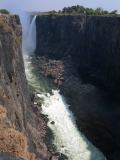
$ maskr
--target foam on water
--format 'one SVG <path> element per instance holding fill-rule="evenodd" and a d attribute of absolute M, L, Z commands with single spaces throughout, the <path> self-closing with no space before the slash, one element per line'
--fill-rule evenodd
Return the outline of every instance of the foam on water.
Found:
<path fill-rule="evenodd" d="M 54 143 L 57 147 L 57 151 L 58 151 L 66 155 L 67 155 L 69 160 L 105 160 L 105 158 L 103 154 L 87 140 L 85 136 L 80 132 L 79 131 L 76 125 L 75 120 L 75 119 L 72 112 L 69 110 L 69 106 L 70 105 L 66 104 L 64 97 L 59 94 L 59 91 L 55 90 L 53 90 L 53 95 L 50 95 L 46 96 L 42 94 L 38 94 L 39 97 L 44 99 L 44 103 L 42 105 L 42 112 L 43 114 L 47 114 L 49 120 L 48 125 L 52 130 L 54 134 L 55 138 L 54 139 Z M 51 124 L 51 122 L 56 122 L 53 124 Z"/>

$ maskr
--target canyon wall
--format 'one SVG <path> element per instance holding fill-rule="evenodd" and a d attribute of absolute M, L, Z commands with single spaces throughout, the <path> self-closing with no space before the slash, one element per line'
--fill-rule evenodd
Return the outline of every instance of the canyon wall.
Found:
<path fill-rule="evenodd" d="M 37 25 L 37 44 L 36 55 L 45 55 L 49 56 L 54 59 L 60 59 L 66 56 L 71 56 L 72 60 L 78 69 L 83 68 L 87 68 L 91 69 L 91 75 L 93 75 L 102 81 L 104 85 L 108 86 L 111 90 L 119 90 L 120 88 L 120 50 L 120 18 L 118 17 L 91 16 L 64 15 L 59 16 L 53 15 L 55 16 L 47 15 L 48 16 L 42 15 L 44 16 L 38 16 L 36 21 Z"/>
<path fill-rule="evenodd" d="M 33 58 L 33 62 L 36 67 L 41 74 L 50 78 L 61 89 L 61 93 L 66 96 L 67 103 L 71 105 L 70 108 L 76 116 L 76 120 L 79 130 L 84 133 L 87 138 L 97 147 L 102 151 L 108 160 L 120 160 L 120 142 L 119 144 L 120 136 L 120 102 L 119 98 L 120 80 L 120 37 L 120 18 L 118 17 L 87 16 L 73 15 L 41 15 L 37 17 L 36 21 L 37 35 L 37 40 L 36 57 Z"/>
<path fill-rule="evenodd" d="M 11 156 L 7 153 L 0 153 L 0 159 L 17 159 L 22 158 L 26 160 L 45 160 L 43 159 L 49 160 L 52 154 L 49 152 L 47 147 L 43 141 L 43 137 L 45 137 L 46 133 L 45 128 L 47 123 L 44 118 L 40 113 L 37 107 L 34 106 L 34 100 L 31 100 L 29 93 L 28 86 L 25 73 L 23 58 L 22 51 L 22 31 L 19 16 L 15 15 L 0 15 L 0 152 L 8 152 L 19 158 L 16 158 L 11 155 Z"/>

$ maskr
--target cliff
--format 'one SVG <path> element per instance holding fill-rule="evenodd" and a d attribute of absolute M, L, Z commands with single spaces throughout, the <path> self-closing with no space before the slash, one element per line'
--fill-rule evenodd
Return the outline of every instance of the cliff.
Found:
<path fill-rule="evenodd" d="M 119 65 L 120 57 L 120 39 L 119 41 L 120 33 L 119 27 L 120 25 L 120 18 L 118 17 L 87 16 L 69 15 L 41 15 L 37 17 L 36 21 L 37 35 L 37 40 L 36 57 L 32 59 L 34 64 L 40 73 L 52 79 L 53 82 L 61 89 L 61 93 L 65 95 L 67 99 L 67 103 L 71 105 L 70 108 L 73 112 L 77 118 L 77 123 L 78 127 L 92 143 L 102 151 L 108 160 L 120 160 L 120 145 L 119 141 L 120 137 L 120 102 L 118 93 L 120 88 L 120 69 Z"/>
<path fill-rule="evenodd" d="M 22 158 L 26 160 L 32 160 L 36 159 L 39 160 L 43 159 L 49 160 L 52 154 L 49 152 L 47 147 L 43 141 L 43 137 L 45 137 L 46 133 L 45 129 L 46 125 L 45 119 L 40 113 L 37 108 L 34 112 L 34 105 L 31 101 L 30 94 L 29 96 L 28 86 L 25 73 L 23 58 L 22 51 L 21 52 L 22 46 L 22 39 L 21 41 L 22 33 L 21 26 L 19 18 L 17 15 L 0 15 L 0 152 L 8 152 L 19 158 L 11 156 L 7 153 L 0 153 L 0 159 L 16 159 Z"/>
<path fill-rule="evenodd" d="M 36 55 L 45 55 L 49 56 L 54 59 L 60 59 L 68 55 L 71 56 L 72 60 L 76 66 L 79 71 L 82 67 L 90 69 L 91 75 L 95 77 L 100 80 L 104 85 L 113 90 L 120 90 L 120 68 L 119 64 L 120 58 L 120 32 L 119 28 L 120 24 L 120 18 L 118 17 L 91 16 L 64 15 L 59 16 L 53 15 L 55 16 L 47 15 L 49 16 L 42 15 L 44 16 L 38 16 L 36 21 L 37 25 L 37 44 Z"/>

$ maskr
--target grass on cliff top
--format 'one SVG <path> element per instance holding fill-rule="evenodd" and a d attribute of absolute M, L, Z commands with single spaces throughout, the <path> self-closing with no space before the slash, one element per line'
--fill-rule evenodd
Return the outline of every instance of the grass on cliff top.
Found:
<path fill-rule="evenodd" d="M 26 160 L 34 160 L 35 157 L 34 154 L 28 152 L 27 149 L 27 139 L 21 132 L 17 131 L 12 128 L 10 128 L 6 125 L 3 122 L 3 121 L 6 116 L 6 112 L 7 114 L 6 108 L 0 105 L 0 152 L 8 152 L 12 154 L 17 157 L 22 158 Z"/>

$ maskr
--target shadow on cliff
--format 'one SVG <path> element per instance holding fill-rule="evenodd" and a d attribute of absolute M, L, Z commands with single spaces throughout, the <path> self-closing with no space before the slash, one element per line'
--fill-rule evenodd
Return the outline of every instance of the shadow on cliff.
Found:
<path fill-rule="evenodd" d="M 120 32 L 119 28 L 120 24 L 120 17 L 84 16 L 69 16 L 41 16 L 37 17 L 36 25 L 37 31 L 37 42 L 36 55 L 46 57 L 47 60 L 43 60 L 42 67 L 38 62 L 39 68 L 44 72 L 42 74 L 46 76 L 52 77 L 52 79 L 61 89 L 61 93 L 67 97 L 68 104 L 72 104 L 70 108 L 73 112 L 77 118 L 77 124 L 79 128 L 93 144 L 97 147 L 104 153 L 108 160 L 120 160 L 120 142 L 119 144 L 120 136 L 120 96 L 119 92 L 120 86 L 120 69 L 119 65 L 120 59 Z M 61 72 L 62 81 L 58 76 L 57 72 Z M 57 70 L 58 67 L 60 69 L 62 64 L 64 71 L 63 73 L 61 69 Z M 57 65 L 57 61 L 63 61 L 60 65 Z M 89 69 L 93 69 L 91 73 L 89 73 Z M 56 68 L 55 67 L 49 68 L 55 64 Z M 50 65 L 49 60 L 53 62 Z"/>
<path fill-rule="evenodd" d="M 77 70 L 81 79 L 83 84 L 89 84 L 96 87 L 97 89 L 98 87 L 99 93 L 97 96 L 100 97 L 100 101 L 98 105 L 97 104 L 97 108 L 98 108 L 107 116 L 115 123 L 115 125 L 120 127 L 120 104 L 119 93 L 114 91 L 114 92 L 106 86 L 104 84 L 102 81 L 102 80 L 96 78 L 96 76 L 92 74 L 92 77 L 91 75 L 92 71 L 90 69 L 86 68 L 80 68 Z M 94 97 L 95 100 L 96 96 L 96 94 Z"/>

